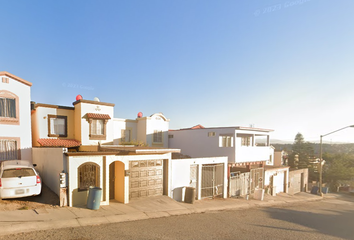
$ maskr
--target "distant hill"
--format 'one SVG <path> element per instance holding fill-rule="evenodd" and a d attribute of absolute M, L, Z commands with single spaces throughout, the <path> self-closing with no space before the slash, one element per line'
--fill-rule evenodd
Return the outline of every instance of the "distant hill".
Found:
<path fill-rule="evenodd" d="M 354 154 L 354 143 L 338 144 L 331 144 L 325 143 L 323 144 L 322 145 L 322 149 L 323 153 L 329 153 L 334 154 L 341 153 Z M 294 144 L 284 143 L 272 143 L 271 145 L 276 148 L 274 149 L 277 150 L 284 150 L 290 152 L 292 149 L 292 145 Z M 320 144 L 318 143 L 311 143 L 312 146 L 314 150 L 314 155 L 319 155 L 320 151 Z"/>

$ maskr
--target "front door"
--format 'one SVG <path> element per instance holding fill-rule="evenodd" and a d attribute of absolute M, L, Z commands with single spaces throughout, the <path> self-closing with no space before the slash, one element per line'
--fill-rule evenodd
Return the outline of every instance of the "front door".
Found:
<path fill-rule="evenodd" d="M 115 162 L 114 162 L 110 164 L 109 169 L 109 199 L 114 199 L 115 197 Z"/>

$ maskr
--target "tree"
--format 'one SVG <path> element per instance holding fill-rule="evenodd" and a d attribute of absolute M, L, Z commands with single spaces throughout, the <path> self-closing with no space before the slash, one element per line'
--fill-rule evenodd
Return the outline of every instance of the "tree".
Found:
<path fill-rule="evenodd" d="M 311 143 L 307 142 L 304 141 L 304 137 L 301 133 L 297 133 L 295 137 L 294 142 L 292 146 L 292 152 L 289 156 L 289 164 L 291 168 L 308 168 L 310 159 L 313 158 L 314 152 L 313 148 Z"/>
<path fill-rule="evenodd" d="M 354 177 L 354 155 L 352 154 L 344 153 L 332 154 L 324 153 L 323 158 L 326 162 L 324 166 L 323 172 L 323 176 L 324 182 L 326 182 L 332 190 L 336 190 L 336 187 L 342 182 L 349 181 L 347 180 L 352 180 Z"/>

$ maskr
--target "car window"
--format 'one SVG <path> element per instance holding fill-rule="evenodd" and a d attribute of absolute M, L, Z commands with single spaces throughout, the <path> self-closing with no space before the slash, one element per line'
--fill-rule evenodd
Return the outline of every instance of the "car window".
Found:
<path fill-rule="evenodd" d="M 3 175 L 2 173 L 2 178 L 6 178 L 21 177 L 35 176 L 35 173 L 33 169 L 31 168 L 17 168 L 13 169 L 8 169 L 4 170 Z"/>

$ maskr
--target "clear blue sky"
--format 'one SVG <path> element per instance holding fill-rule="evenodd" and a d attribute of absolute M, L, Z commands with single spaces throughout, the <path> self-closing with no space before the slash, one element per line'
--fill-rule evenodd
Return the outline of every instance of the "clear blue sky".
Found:
<path fill-rule="evenodd" d="M 91 101 L 96 96 L 103 102 L 115 103 L 115 117 L 134 119 L 140 110 L 147 116 L 159 111 L 171 119 L 170 128 L 175 129 L 201 124 L 207 127 L 224 126 L 248 126 L 253 123 L 255 127 L 275 129 L 271 138 L 293 140 L 297 132 L 301 132 L 308 141 L 318 141 L 320 135 L 354 123 L 354 0 L 262 0 L 236 1 L 179 0 L 101 1 L 96 0 L 52 1 L 9 1 L 0 0 L 0 71 L 6 71 L 32 82 L 32 100 L 36 102 L 70 106 L 78 94 Z M 334 141 L 354 142 L 354 129 L 347 129 L 325 138 Z"/>

